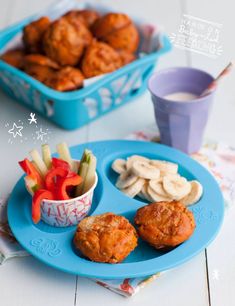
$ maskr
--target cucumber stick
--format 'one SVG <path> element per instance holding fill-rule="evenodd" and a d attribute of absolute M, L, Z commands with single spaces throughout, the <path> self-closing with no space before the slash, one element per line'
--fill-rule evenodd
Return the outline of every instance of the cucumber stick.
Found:
<path fill-rule="evenodd" d="M 49 170 L 50 166 L 51 168 L 52 160 L 50 146 L 47 144 L 43 144 L 42 147 L 42 152 L 43 160 Z"/>
<path fill-rule="evenodd" d="M 41 157 L 39 153 L 36 149 L 34 149 L 30 151 L 30 154 L 32 158 L 40 172 L 43 177 L 45 176 L 48 170 L 46 165 Z"/>
<path fill-rule="evenodd" d="M 86 149 L 85 148 L 83 155 L 82 156 L 81 163 L 85 162 L 89 163 L 90 154 L 92 154 L 92 152 L 90 150 Z"/>
<path fill-rule="evenodd" d="M 96 165 L 96 158 L 92 153 L 92 152 L 86 149 L 83 154 L 82 158 L 81 159 L 79 168 L 78 173 L 83 179 L 82 183 L 78 186 L 76 192 L 77 196 L 81 195 L 88 191 L 90 189 L 94 182 L 95 177 Z"/>
<path fill-rule="evenodd" d="M 31 162 L 42 178 L 42 176 L 40 170 L 37 165 L 34 161 L 31 161 Z"/>
<path fill-rule="evenodd" d="M 65 160 L 69 164 L 72 171 L 77 172 L 76 169 L 77 171 L 76 167 L 77 169 L 76 163 L 74 163 L 71 157 L 68 146 L 66 146 L 68 145 L 64 142 L 61 143 L 57 145 L 57 150 L 61 159 Z"/>
<path fill-rule="evenodd" d="M 79 196 L 83 194 L 83 189 L 85 180 L 87 175 L 88 169 L 88 164 L 84 162 L 83 161 L 80 165 L 78 174 L 82 177 L 83 180 L 81 184 L 77 186 L 76 191 L 76 196 Z"/>
<path fill-rule="evenodd" d="M 83 193 L 87 192 L 92 186 L 94 183 L 95 178 L 96 164 L 97 163 L 96 158 L 92 153 L 90 156 L 89 165 L 88 163 L 88 168 L 86 176 L 84 183 L 83 189 Z"/>
<path fill-rule="evenodd" d="M 39 186 L 37 185 L 36 181 L 29 176 L 25 176 L 24 179 L 26 188 L 31 195 L 33 195 L 38 189 Z"/>

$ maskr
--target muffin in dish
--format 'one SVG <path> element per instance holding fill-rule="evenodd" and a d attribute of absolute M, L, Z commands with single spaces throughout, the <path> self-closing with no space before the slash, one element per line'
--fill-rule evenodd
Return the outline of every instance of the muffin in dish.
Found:
<path fill-rule="evenodd" d="M 121 50 L 119 50 L 118 53 L 121 59 L 122 63 L 123 66 L 128 64 L 134 61 L 136 58 L 135 54 L 131 53 L 127 51 Z"/>
<path fill-rule="evenodd" d="M 26 56 L 25 55 L 23 62 L 23 70 L 31 76 L 41 82 L 45 84 L 47 84 L 52 76 L 54 72 L 60 68 L 58 64 L 49 58 L 45 56 L 38 54 L 31 54 Z"/>
<path fill-rule="evenodd" d="M 94 35 L 97 39 L 103 39 L 108 35 L 111 33 L 124 27 L 130 23 L 130 19 L 129 18 L 126 14 L 120 13 L 114 13 L 110 12 L 103 16 L 95 22 L 94 26 L 92 27 L 92 31 Z"/>
<path fill-rule="evenodd" d="M 46 55 L 63 66 L 67 66 L 68 65 L 73 66 L 77 65 L 83 53 L 84 49 L 90 42 L 92 38 L 91 34 L 82 22 L 76 24 L 67 20 L 66 18 L 62 18 L 52 23 L 45 33 L 43 40 L 43 44 Z"/>
<path fill-rule="evenodd" d="M 184 205 L 176 201 L 170 202 L 163 202 L 153 203 L 143 207 L 138 210 L 135 217 L 135 222 L 139 236 L 144 240 L 157 249 L 168 249 L 176 246 L 180 244 L 190 238 L 194 231 L 195 227 L 195 221 L 192 212 L 187 209 Z"/>
<path fill-rule="evenodd" d="M 7 51 L 2 55 L 1 55 L 0 59 L 4 61 L 10 65 L 15 67 L 19 69 L 21 69 L 23 66 L 23 60 L 25 55 L 24 51 L 19 49 L 14 49 L 16 50 L 11 50 Z"/>
<path fill-rule="evenodd" d="M 71 21 L 76 22 L 82 22 L 86 27 L 91 28 L 94 24 L 100 17 L 100 15 L 97 11 L 93 10 L 83 9 L 85 10 L 72 10 L 65 14 L 63 17 Z"/>
<path fill-rule="evenodd" d="M 127 219 L 122 216 L 116 215 L 112 213 L 104 213 L 104 214 L 88 217 L 82 220 L 78 225 L 73 241 L 76 248 L 85 256 L 93 261 L 107 263 L 117 263 L 122 262 L 137 245 L 137 234 L 135 228 L 131 225 Z"/>
<path fill-rule="evenodd" d="M 92 29 L 94 36 L 98 39 L 107 43 L 115 49 L 120 50 L 124 50 L 133 53 L 137 50 L 139 42 L 139 35 L 138 31 L 136 27 L 131 20 L 126 14 L 116 13 L 108 13 L 101 18 L 96 21 Z"/>
<path fill-rule="evenodd" d="M 40 53 L 42 50 L 41 44 L 42 38 L 45 32 L 48 28 L 50 24 L 51 23 L 49 18 L 47 17 L 41 17 L 41 18 L 37 20 L 32 22 L 23 28 L 23 41 L 26 48 L 27 52 L 32 53 Z"/>
<path fill-rule="evenodd" d="M 83 75 L 79 69 L 73 67 L 67 66 L 53 73 L 47 83 L 47 85 L 55 90 L 60 91 L 70 91 L 81 88 L 83 85 L 84 76 Z"/>
<path fill-rule="evenodd" d="M 115 51 L 112 47 L 105 43 L 96 41 L 94 40 L 90 46 L 86 49 L 84 56 L 81 63 L 81 69 L 85 77 L 88 78 L 107 73 L 114 71 L 122 66 L 122 61 L 120 56 L 117 51 Z"/>

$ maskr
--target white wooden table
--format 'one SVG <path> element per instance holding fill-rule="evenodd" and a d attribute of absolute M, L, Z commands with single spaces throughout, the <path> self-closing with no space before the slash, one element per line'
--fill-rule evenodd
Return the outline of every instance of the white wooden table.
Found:
<path fill-rule="evenodd" d="M 142 305 L 159 306 L 230 306 L 235 305 L 235 262 L 234 224 L 235 208 L 226 215 L 223 227 L 215 241 L 203 252 L 192 260 L 168 273 L 149 285 L 133 298 L 125 299 L 97 285 L 89 280 L 63 273 L 46 266 L 32 257 L 12 260 L 0 267 L 0 306 L 37 306 L 41 305 L 58 306 L 90 306 L 121 305 L 138 306 Z M 225 0 L 206 1 L 202 0 L 193 1 L 187 0 L 147 0 L 141 1 L 130 0 L 126 1 L 112 1 L 112 5 L 121 11 L 131 11 L 134 15 L 144 17 L 150 21 L 163 25 L 165 30 L 169 34 L 177 30 L 182 14 L 186 13 L 223 24 L 222 36 L 223 54 L 215 60 L 202 55 L 178 49 L 161 59 L 159 68 L 174 66 L 187 65 L 205 69 L 214 74 L 218 73 L 232 57 L 235 53 L 235 46 L 232 32 L 235 26 L 234 13 L 235 6 L 233 1 Z M 62 140 L 66 140 L 69 146 L 88 141 L 107 139 L 123 138 L 131 132 L 154 123 L 154 118 L 149 94 L 147 93 L 134 102 L 109 114 L 93 123 L 78 130 L 70 132 L 59 129 L 42 118 L 39 118 L 41 124 L 51 130 L 53 134 L 50 141 L 52 146 Z M 32 143 L 26 141 L 19 146 L 7 144 L 8 136 L 4 126 L 5 122 L 13 122 L 19 120 L 27 120 L 29 111 L 15 103 L 0 91 L 0 155 L 1 159 L 0 190 L 1 197 L 8 194 L 21 173 L 17 165 L 17 161 L 25 157 L 26 153 L 32 148 Z M 211 117 L 206 132 L 208 137 L 235 145 L 234 131 L 235 127 L 235 90 L 233 73 L 219 88 Z M 30 0 L 0 0 L 0 29 L 26 16 L 36 12 L 53 1 L 49 0 L 34 1 Z M 111 1 L 105 0 L 100 2 L 110 5 Z"/>

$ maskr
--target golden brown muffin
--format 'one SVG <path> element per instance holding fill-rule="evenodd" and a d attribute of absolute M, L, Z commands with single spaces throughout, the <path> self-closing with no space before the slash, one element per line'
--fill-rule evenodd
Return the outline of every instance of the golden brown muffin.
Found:
<path fill-rule="evenodd" d="M 96 21 L 93 27 L 92 26 L 92 31 L 95 37 L 102 40 L 103 39 L 108 35 L 120 29 L 125 27 L 131 23 L 131 21 L 129 17 L 125 14 L 119 13 L 108 13 Z"/>
<path fill-rule="evenodd" d="M 50 24 L 50 19 L 47 17 L 41 17 L 41 18 L 31 23 L 24 27 L 23 32 L 23 41 L 27 51 L 30 53 L 40 53 L 42 50 L 41 44 L 43 35 L 48 28 Z"/>
<path fill-rule="evenodd" d="M 55 71 L 59 69 L 59 65 L 55 62 L 45 56 L 38 54 L 32 54 L 24 57 L 23 70 L 31 76 L 41 82 L 46 83 L 50 80 Z"/>
<path fill-rule="evenodd" d="M 32 77 L 41 82 L 45 84 L 49 81 L 52 76 L 52 74 L 55 72 L 50 67 L 37 65 L 36 64 L 34 65 L 27 65 L 24 69 L 24 71 Z"/>
<path fill-rule="evenodd" d="M 124 50 L 133 53 L 137 50 L 139 42 L 139 34 L 137 29 L 131 20 L 127 15 L 119 13 L 108 13 L 101 18 L 96 21 L 92 29 L 94 36 L 100 40 L 104 41 L 110 45 L 114 48 L 120 50 Z"/>
<path fill-rule="evenodd" d="M 37 65 L 50 67 L 55 69 L 59 69 L 61 67 L 58 64 L 49 58 L 43 55 L 39 54 L 29 54 L 31 55 L 26 55 L 24 58 L 24 65 L 31 64 L 37 64 Z"/>
<path fill-rule="evenodd" d="M 135 60 L 136 58 L 136 56 L 132 53 L 122 50 L 118 51 L 118 53 L 120 56 L 122 63 L 123 66 L 128 64 Z"/>
<path fill-rule="evenodd" d="M 15 67 L 19 69 L 21 69 L 23 65 L 23 61 L 25 54 L 23 50 L 17 49 L 19 50 L 10 50 L 6 52 L 2 55 L 1 54 L 0 59 L 4 61 L 10 65 Z"/>
<path fill-rule="evenodd" d="M 137 30 L 133 23 L 123 28 L 110 34 L 105 37 L 104 41 L 110 45 L 115 49 L 120 50 L 124 50 L 129 52 L 132 53 L 136 52 L 137 49 L 139 44 L 139 35 Z"/>
<path fill-rule="evenodd" d="M 70 20 L 74 22 L 77 22 L 77 20 L 83 23 L 86 27 L 91 28 L 96 21 L 100 18 L 100 14 L 97 11 L 93 10 L 71 10 L 62 17 L 67 18 Z"/>
<path fill-rule="evenodd" d="M 86 50 L 83 58 L 81 64 L 81 69 L 86 78 L 94 77 L 95 76 L 114 71 L 122 66 L 122 61 L 120 55 L 110 46 L 108 44 L 96 41 L 93 41 L 93 42 Z"/>
<path fill-rule="evenodd" d="M 50 79 L 46 82 L 46 85 L 56 90 L 61 91 L 70 91 L 81 88 L 83 85 L 84 76 L 83 75 L 79 69 L 72 67 L 65 67 L 63 68 L 57 72 L 53 73 L 53 74 Z"/>
<path fill-rule="evenodd" d="M 182 204 L 179 202 L 173 201 L 171 202 L 160 202 L 147 205 L 139 209 L 138 210 L 135 217 L 135 223 L 137 226 L 137 230 L 141 238 L 157 249 L 162 249 L 176 246 L 180 244 L 189 238 L 192 234 L 195 228 L 195 223 L 193 214 Z"/>
<path fill-rule="evenodd" d="M 68 17 L 64 16 L 66 17 L 61 17 L 64 19 L 69 23 L 77 30 L 77 34 L 81 41 L 83 42 L 84 46 L 85 47 L 86 47 L 91 43 L 93 38 L 92 34 L 85 24 L 84 25 L 84 21 L 79 18 L 74 18 L 67 16 Z"/>
<path fill-rule="evenodd" d="M 66 65 L 74 66 L 78 63 L 83 53 L 84 47 L 89 44 L 92 38 L 91 34 L 87 28 L 80 21 L 79 25 L 68 21 L 64 18 L 62 18 L 52 23 L 45 33 L 43 40 L 43 44 L 46 55 L 63 66 L 68 66 Z"/>
<path fill-rule="evenodd" d="M 88 257 L 91 261 L 110 263 L 118 263 L 124 260 L 129 254 L 137 245 L 137 236 L 136 232 L 134 228 L 127 219 L 121 216 L 110 213 L 106 213 L 100 215 L 88 217 L 83 219 L 79 224 L 73 240 L 75 246 L 84 256 Z"/>

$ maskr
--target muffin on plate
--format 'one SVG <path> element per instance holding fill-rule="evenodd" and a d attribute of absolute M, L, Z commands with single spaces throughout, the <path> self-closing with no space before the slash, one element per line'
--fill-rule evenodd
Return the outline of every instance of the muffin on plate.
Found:
<path fill-rule="evenodd" d="M 82 22 L 76 23 L 68 21 L 66 18 L 60 18 L 60 19 L 52 23 L 45 33 L 43 40 L 43 44 L 46 55 L 63 66 L 73 66 L 77 65 L 83 53 L 84 49 L 91 41 L 92 37 L 90 32 Z"/>
<path fill-rule="evenodd" d="M 125 217 L 111 213 L 105 213 L 103 214 L 84 218 L 78 225 L 73 241 L 76 248 L 85 256 L 93 261 L 107 263 L 118 263 L 124 260 L 128 256 L 130 252 L 134 250 L 137 245 L 137 234 L 135 229 Z"/>
<path fill-rule="evenodd" d="M 170 202 L 163 202 L 153 203 L 145 206 L 137 210 L 135 218 L 135 222 L 139 236 L 144 240 L 157 249 L 168 249 L 176 246 L 180 244 L 190 238 L 194 231 L 195 227 L 195 221 L 192 212 L 187 209 L 184 205 L 176 201 Z"/>
<path fill-rule="evenodd" d="M 58 91 L 70 91 L 78 89 L 82 87 L 83 85 L 84 76 L 80 70 L 76 68 L 67 66 L 53 73 L 46 83 L 46 85 Z"/>
<path fill-rule="evenodd" d="M 88 78 L 96 76 L 114 71 L 122 66 L 122 61 L 120 56 L 117 51 L 115 51 L 112 47 L 105 43 L 96 41 L 94 40 L 90 46 L 86 49 L 84 56 L 81 63 L 81 69 L 86 78 Z"/>
<path fill-rule="evenodd" d="M 23 64 L 23 70 L 28 74 L 39 81 L 44 83 L 47 84 L 54 72 L 60 68 L 58 64 L 47 57 L 39 54 L 32 54 L 24 57 Z"/>
<path fill-rule="evenodd" d="M 76 22 L 78 21 L 83 23 L 87 28 L 91 28 L 96 21 L 100 18 L 100 14 L 97 11 L 93 10 L 83 9 L 85 10 L 72 10 L 66 13 L 63 17 L 69 20 Z"/>
<path fill-rule="evenodd" d="M 138 31 L 136 27 L 132 21 L 127 15 L 119 13 L 108 13 L 96 21 L 92 29 L 94 36 L 98 39 L 107 43 L 115 49 L 120 50 L 124 50 L 133 53 L 137 50 L 139 43 L 139 35 Z"/>
<path fill-rule="evenodd" d="M 27 52 L 32 53 L 40 53 L 42 50 L 41 41 L 42 43 L 42 38 L 45 32 L 48 28 L 50 24 L 51 23 L 49 18 L 47 17 L 41 17 L 41 18 L 37 20 L 32 22 L 24 27 L 23 32 L 23 36 L 22 38 Z"/>
<path fill-rule="evenodd" d="M 14 49 L 16 50 L 12 50 L 6 51 L 2 56 L 1 54 L 0 59 L 4 61 L 10 65 L 15 67 L 19 69 L 21 69 L 23 65 L 24 55 L 25 57 L 25 52 L 23 50 L 19 49 Z"/>

